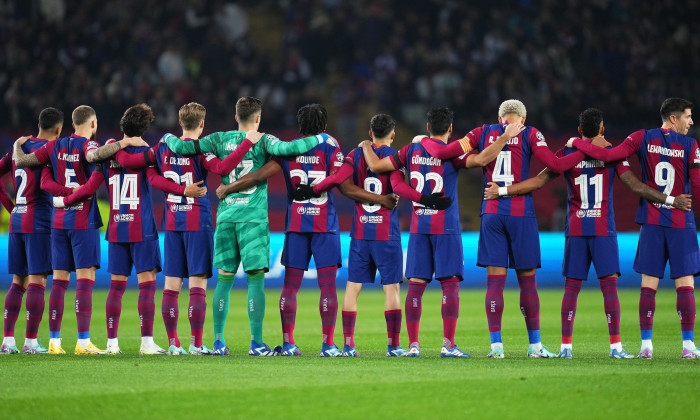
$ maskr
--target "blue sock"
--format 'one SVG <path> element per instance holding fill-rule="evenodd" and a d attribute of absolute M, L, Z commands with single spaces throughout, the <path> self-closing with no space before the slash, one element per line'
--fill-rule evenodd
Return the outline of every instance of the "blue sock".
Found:
<path fill-rule="evenodd" d="M 83 332 L 78 332 L 78 339 L 89 339 L 90 337 L 90 333 L 89 331 L 85 331 Z"/>
<path fill-rule="evenodd" d="M 652 331 L 654 330 L 641 330 L 641 339 L 644 340 L 652 340 Z"/>
<path fill-rule="evenodd" d="M 501 331 L 500 330 L 495 332 L 490 332 L 490 335 L 491 343 L 502 343 L 501 335 Z"/>
<path fill-rule="evenodd" d="M 53 339 L 60 339 L 60 331 L 56 331 L 56 332 L 51 331 L 50 334 L 50 338 Z"/>
<path fill-rule="evenodd" d="M 540 330 L 528 330 L 528 334 L 529 344 L 533 344 L 540 343 L 541 341 L 540 334 Z"/>
<path fill-rule="evenodd" d="M 694 341 L 694 330 L 689 330 L 687 331 L 682 331 L 682 338 L 685 342 L 687 340 Z"/>

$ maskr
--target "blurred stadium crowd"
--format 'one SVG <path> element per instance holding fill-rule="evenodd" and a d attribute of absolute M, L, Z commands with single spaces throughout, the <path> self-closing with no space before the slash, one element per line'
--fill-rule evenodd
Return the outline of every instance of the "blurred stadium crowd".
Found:
<path fill-rule="evenodd" d="M 194 100 L 207 106 L 207 131 L 234 128 L 234 101 L 241 95 L 255 95 L 264 101 L 262 128 L 288 138 L 294 137 L 297 107 L 313 101 L 326 104 L 330 116 L 329 131 L 339 138 L 346 151 L 366 134 L 368 117 L 379 111 L 393 114 L 408 130 L 397 134 L 409 138 L 424 129 L 425 113 L 430 104 L 445 104 L 455 109 L 455 132 L 460 136 L 472 127 L 495 121 L 498 104 L 506 98 L 520 98 L 528 107 L 528 121 L 548 135 L 553 149 L 575 132 L 578 112 L 591 105 L 604 110 L 609 133 L 624 135 L 633 130 L 658 126 L 660 102 L 668 96 L 699 98 L 700 38 L 692 26 L 700 12 L 700 2 L 609 0 L 402 1 L 394 0 L 280 0 L 276 1 L 172 0 L 165 2 L 126 0 L 0 0 L 0 109 L 5 150 L 13 134 L 35 127 L 38 111 L 47 106 L 58 106 L 68 115 L 75 106 L 85 103 L 95 108 L 102 128 L 98 135 L 118 130 L 118 119 L 128 106 L 145 101 L 156 111 L 155 130 L 175 131 L 179 105 Z M 479 173 L 470 174 L 478 186 Z"/>

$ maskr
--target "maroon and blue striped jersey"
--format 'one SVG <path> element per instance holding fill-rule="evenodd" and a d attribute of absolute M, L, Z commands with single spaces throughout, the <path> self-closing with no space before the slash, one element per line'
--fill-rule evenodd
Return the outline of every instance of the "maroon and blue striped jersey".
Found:
<path fill-rule="evenodd" d="M 657 128 L 649 130 L 640 130 L 631 134 L 619 145 L 611 149 L 600 149 L 578 139 L 573 142 L 574 146 L 592 157 L 607 161 L 623 159 L 637 152 L 642 170 L 642 181 L 647 185 L 667 195 L 691 194 L 691 190 L 700 188 L 697 182 L 700 165 L 700 150 L 694 139 L 668 129 Z M 675 228 L 696 228 L 693 211 L 687 212 L 665 204 L 651 202 L 641 197 L 635 222 L 642 224 L 649 224 Z"/>
<path fill-rule="evenodd" d="M 9 233 L 50 233 L 53 211 L 51 200 L 51 195 L 42 190 L 40 186 L 42 167 L 26 168 L 17 168 L 12 158 L 12 152 L 8 152 L 0 162 L 0 173 L 12 172 L 15 190 L 15 206 L 10 216 Z M 45 140 L 32 137 L 21 146 L 25 154 L 33 153 L 49 142 Z"/>
<path fill-rule="evenodd" d="M 350 236 L 355 239 L 374 240 L 400 240 L 399 222 L 396 208 L 390 210 L 380 205 L 356 202 Z M 353 183 L 359 187 L 376 194 L 385 195 L 393 192 L 390 177 L 391 173 L 377 174 L 369 170 L 362 149 L 356 148 L 346 156 L 345 163 L 353 166 Z M 378 148 L 372 144 L 373 151 L 381 158 L 392 156 L 398 151 L 388 146 L 382 146 Z"/>
<path fill-rule="evenodd" d="M 282 167 L 286 183 L 288 194 L 287 198 L 288 202 L 286 218 L 286 231 L 290 232 L 337 233 L 339 229 L 338 220 L 334 204 L 333 196 L 330 191 L 322 193 L 320 197 L 302 201 L 293 200 L 293 192 L 297 184 L 316 185 L 338 169 L 343 164 L 344 158 L 342 151 L 337 147 L 323 142 L 302 155 L 273 158 Z"/>
<path fill-rule="evenodd" d="M 163 228 L 169 231 L 213 231 L 213 219 L 210 200 L 207 194 L 198 198 L 186 197 L 174 194 L 168 194 L 166 199 L 167 205 L 164 209 Z M 185 156 L 172 152 L 164 142 L 160 142 L 154 148 L 156 162 L 163 176 L 179 185 L 187 186 L 200 181 L 204 181 L 201 186 L 207 187 L 207 162 L 217 159 L 215 155 L 209 153 L 200 155 L 193 155 Z"/>
<path fill-rule="evenodd" d="M 613 186 L 615 175 L 619 176 L 630 170 L 629 164 L 626 160 L 608 163 L 588 157 L 569 170 L 564 172 L 565 179 L 568 187 L 568 207 L 567 211 L 565 236 L 616 236 L 613 201 Z M 556 153 L 557 158 L 575 153 L 577 149 L 565 148 Z"/>
<path fill-rule="evenodd" d="M 548 168 L 557 173 L 570 168 L 565 161 L 558 159 L 548 147 L 544 136 L 538 129 L 529 126 L 517 136 L 510 139 L 499 154 L 496 159 L 483 168 L 483 184 L 486 189 L 488 182 L 494 182 L 501 186 L 508 186 L 530 178 L 530 160 L 533 155 Z M 487 214 L 496 214 L 523 217 L 535 217 L 532 193 L 519 196 L 503 196 L 496 200 L 482 200 L 480 215 Z M 469 132 L 465 137 L 470 141 L 467 150 L 483 150 L 498 139 L 504 132 L 507 124 L 492 124 L 479 127 Z M 573 155 L 570 159 L 577 159 Z"/>
<path fill-rule="evenodd" d="M 401 149 L 391 157 L 395 169 L 406 168 L 409 173 L 410 185 L 421 194 L 428 195 L 441 192 L 452 200 L 451 206 L 444 210 L 436 210 L 428 208 L 417 202 L 413 202 L 413 208 L 410 232 L 424 234 L 461 234 L 457 189 L 458 181 L 458 172 L 460 168 L 465 168 L 468 154 L 449 160 L 444 161 L 430 155 L 420 143 L 411 143 Z M 440 142 L 434 139 L 425 139 L 422 141 Z"/>
<path fill-rule="evenodd" d="M 37 159 L 43 164 L 50 162 L 53 173 L 53 177 L 59 184 L 69 188 L 78 188 L 87 182 L 92 172 L 96 170 L 96 164 L 87 162 L 86 157 L 87 152 L 97 149 L 99 145 L 96 141 L 72 134 L 71 136 L 49 142 L 34 152 Z M 86 200 L 68 208 L 55 209 L 52 226 L 55 229 L 63 229 L 82 230 L 102 227 L 102 223 L 96 199 L 94 194 Z"/>
<path fill-rule="evenodd" d="M 691 178 L 689 172 L 691 168 L 700 166 L 700 150 L 695 139 L 680 134 L 674 131 L 657 128 L 649 130 L 641 130 L 631 134 L 624 142 L 636 148 L 642 170 L 642 181 L 667 195 L 691 194 Z M 641 197 L 635 222 L 642 224 L 650 224 L 676 228 L 696 228 L 693 211 L 688 212 L 674 208 L 666 204 L 652 203 Z"/>
<path fill-rule="evenodd" d="M 130 169 L 122 167 L 114 158 L 103 162 L 104 173 L 107 174 L 107 182 L 110 200 L 110 215 L 106 237 L 109 242 L 124 243 L 132 243 L 152 240 L 158 238 L 156 223 L 154 215 L 150 184 L 147 179 L 146 168 L 138 169 Z M 150 149 L 146 147 L 127 147 L 124 151 L 128 153 L 142 153 Z"/>

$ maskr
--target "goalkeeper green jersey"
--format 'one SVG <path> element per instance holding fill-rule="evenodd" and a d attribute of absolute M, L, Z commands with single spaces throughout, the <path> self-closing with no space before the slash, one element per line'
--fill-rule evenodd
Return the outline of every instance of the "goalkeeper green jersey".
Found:
<path fill-rule="evenodd" d="M 270 156 L 297 155 L 305 153 L 324 141 L 322 136 L 315 136 L 299 139 L 292 142 L 286 142 L 266 133 L 246 154 L 240 164 L 228 176 L 222 176 L 223 184 L 228 185 L 248 173 L 259 169 L 270 160 Z M 239 192 L 230 194 L 225 199 L 220 200 L 217 212 L 217 223 L 237 223 L 241 222 L 268 223 L 267 180 L 260 184 Z M 213 133 L 197 141 L 184 141 L 174 136 L 168 136 L 166 140 L 168 147 L 175 153 L 186 155 L 205 153 L 211 153 L 222 159 L 229 155 L 245 140 L 246 132 L 242 131 L 230 131 Z"/>

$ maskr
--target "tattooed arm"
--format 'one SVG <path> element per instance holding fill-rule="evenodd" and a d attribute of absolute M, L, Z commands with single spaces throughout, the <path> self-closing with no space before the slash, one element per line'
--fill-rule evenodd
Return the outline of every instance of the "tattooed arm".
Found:
<path fill-rule="evenodd" d="M 25 154 L 21 146 L 31 137 L 28 136 L 19 138 L 14 144 L 13 149 L 13 158 L 17 167 L 28 167 L 41 165 L 47 162 L 50 155 L 50 153 L 46 153 L 48 150 L 48 144 L 43 146 L 34 153 Z"/>
<path fill-rule="evenodd" d="M 127 138 L 111 143 L 105 144 L 105 145 L 95 149 L 88 150 L 85 155 L 87 162 L 91 163 L 107 159 L 113 156 L 122 149 L 130 146 L 141 147 L 150 147 L 142 138 Z"/>

